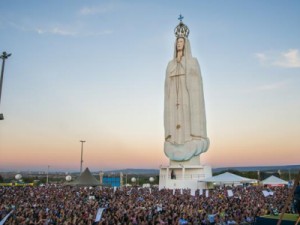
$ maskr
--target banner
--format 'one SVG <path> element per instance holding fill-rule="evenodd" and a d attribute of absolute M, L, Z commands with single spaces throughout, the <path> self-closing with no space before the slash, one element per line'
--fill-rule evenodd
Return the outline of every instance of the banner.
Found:
<path fill-rule="evenodd" d="M 232 197 L 233 195 L 233 191 L 231 190 L 227 190 L 228 197 Z"/>
<path fill-rule="evenodd" d="M 162 210 L 162 204 L 157 204 L 156 207 L 157 207 L 156 210 L 157 212 L 161 212 Z"/>
<path fill-rule="evenodd" d="M 3 225 L 5 222 L 13 212 L 15 210 L 11 210 L 13 211 L 9 211 L 11 212 L 9 213 L 0 221 L 0 225 Z"/>
<path fill-rule="evenodd" d="M 127 190 L 127 195 L 131 195 L 132 187 L 128 192 Z"/>
<path fill-rule="evenodd" d="M 265 197 L 269 196 L 273 196 L 274 192 L 273 191 L 263 190 L 262 192 L 264 196 Z"/>
<path fill-rule="evenodd" d="M 208 191 L 207 189 L 205 194 L 207 199 L 209 196 L 209 190 Z"/>
<path fill-rule="evenodd" d="M 0 183 L 0 186 L 13 186 L 13 183 Z"/>
<path fill-rule="evenodd" d="M 195 196 L 195 192 L 196 190 L 195 189 L 191 189 L 191 196 Z"/>
<path fill-rule="evenodd" d="M 97 211 L 96 217 L 94 222 L 99 222 L 101 220 L 102 214 L 105 208 L 99 208 Z"/>
<path fill-rule="evenodd" d="M 179 221 L 179 225 L 184 225 L 188 224 L 188 221 L 184 219 L 180 219 Z"/>
<path fill-rule="evenodd" d="M 264 190 L 262 192 L 265 198 L 266 197 L 270 195 L 268 191 Z"/>
<path fill-rule="evenodd" d="M 34 183 L 15 183 L 15 186 L 34 186 Z"/>
<path fill-rule="evenodd" d="M 203 195 L 203 189 L 200 189 L 199 192 L 199 196 Z"/>

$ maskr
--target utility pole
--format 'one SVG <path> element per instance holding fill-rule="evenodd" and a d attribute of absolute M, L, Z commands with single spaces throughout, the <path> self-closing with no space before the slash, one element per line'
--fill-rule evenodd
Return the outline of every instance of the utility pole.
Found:
<path fill-rule="evenodd" d="M 83 146 L 84 142 L 85 142 L 87 141 L 80 140 L 81 144 L 81 154 L 80 167 L 80 175 L 82 173 L 82 169 L 83 157 Z"/>
<path fill-rule="evenodd" d="M 2 91 L 3 79 L 4 74 L 5 60 L 12 55 L 11 54 L 11 53 L 8 54 L 4 51 L 0 57 L 2 60 L 1 78 L 0 81 L 0 104 L 1 102 L 1 95 Z M 4 120 L 4 117 L 2 113 L 0 115 L 0 120 Z"/>

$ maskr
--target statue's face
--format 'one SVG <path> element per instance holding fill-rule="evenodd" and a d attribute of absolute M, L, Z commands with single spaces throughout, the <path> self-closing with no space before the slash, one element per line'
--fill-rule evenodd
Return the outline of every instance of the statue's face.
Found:
<path fill-rule="evenodd" d="M 182 51 L 183 50 L 185 41 L 184 38 L 178 38 L 177 41 L 177 51 Z"/>

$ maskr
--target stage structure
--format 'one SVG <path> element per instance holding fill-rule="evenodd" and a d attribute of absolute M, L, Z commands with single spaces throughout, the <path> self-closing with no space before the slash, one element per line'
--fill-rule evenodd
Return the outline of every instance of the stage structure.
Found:
<path fill-rule="evenodd" d="M 183 17 L 180 15 L 179 19 L 180 21 L 174 32 L 176 37 L 174 48 L 174 55 L 172 60 L 168 63 L 165 80 L 164 123 L 165 133 L 164 152 L 170 161 L 168 166 L 161 166 L 160 171 L 160 175 L 159 188 L 180 189 L 188 188 L 191 189 L 206 189 L 205 184 L 201 180 L 212 176 L 212 171 L 210 166 L 205 166 L 200 164 L 200 154 L 206 152 L 209 146 L 209 141 L 206 130 L 206 120 L 204 98 L 202 79 L 198 60 L 192 56 L 190 44 L 188 37 L 190 30 L 182 21 Z"/>

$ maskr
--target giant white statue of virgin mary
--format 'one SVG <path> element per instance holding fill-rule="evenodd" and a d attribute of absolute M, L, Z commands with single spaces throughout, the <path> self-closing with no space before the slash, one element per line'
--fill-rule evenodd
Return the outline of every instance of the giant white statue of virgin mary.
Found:
<path fill-rule="evenodd" d="M 199 161 L 199 155 L 204 152 L 206 152 L 209 146 L 209 140 L 207 136 L 205 108 L 202 79 L 199 64 L 196 58 L 192 57 L 190 43 L 188 37 L 189 33 L 189 29 L 181 20 L 179 24 L 175 29 L 175 33 L 176 39 L 174 49 L 174 54 L 173 58 L 168 64 L 166 72 L 165 85 L 164 119 L 165 136 L 164 151 L 167 157 L 172 161 L 177 161 L 181 162 L 186 161 Z"/>

